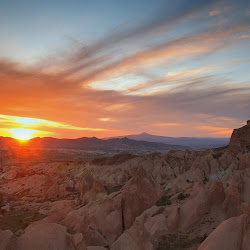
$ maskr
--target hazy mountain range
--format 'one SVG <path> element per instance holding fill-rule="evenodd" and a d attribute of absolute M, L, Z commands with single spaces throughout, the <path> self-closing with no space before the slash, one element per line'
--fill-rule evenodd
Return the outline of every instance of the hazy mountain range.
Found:
<path fill-rule="evenodd" d="M 164 143 L 170 145 L 178 145 L 188 147 L 190 147 L 197 150 L 199 149 L 203 149 L 220 147 L 228 145 L 230 138 L 226 138 L 198 137 L 172 137 L 162 136 L 152 135 L 144 132 L 140 134 L 127 135 L 123 136 L 113 137 L 114 138 L 128 138 L 133 140 L 142 141 L 155 142 L 160 143 Z"/>
<path fill-rule="evenodd" d="M 22 145 L 22 147 L 43 148 L 59 148 L 72 149 L 95 150 L 128 150 L 157 151 L 176 150 L 191 149 L 186 146 L 172 145 L 168 145 L 164 143 L 158 142 L 139 141 L 127 138 L 116 138 L 104 140 L 105 139 L 99 139 L 95 137 L 90 138 L 86 137 L 75 139 L 60 139 L 49 137 L 39 138 L 34 138 L 24 143 L 21 143 L 17 140 L 11 138 L 5 137 L 0 137 L 0 147 L 6 146 L 11 147 L 17 147 Z"/>
<path fill-rule="evenodd" d="M 34 138 L 24 143 L 25 144 L 21 143 L 22 147 L 43 148 L 60 148 L 71 149 L 94 150 L 127 150 L 150 151 L 182 150 L 188 149 L 199 150 L 203 149 L 221 147 L 227 145 L 229 142 L 229 138 L 206 138 L 184 137 L 170 137 L 151 135 L 146 133 L 142 133 L 137 135 L 133 135 L 121 136 L 113 138 L 99 139 L 95 137 L 90 138 L 86 137 L 75 139 L 60 139 L 49 137 L 39 138 L 41 137 Z M 7 146 L 12 147 L 16 147 L 20 146 L 20 142 L 12 138 L 4 137 L 0 137 L 0 147 Z"/>

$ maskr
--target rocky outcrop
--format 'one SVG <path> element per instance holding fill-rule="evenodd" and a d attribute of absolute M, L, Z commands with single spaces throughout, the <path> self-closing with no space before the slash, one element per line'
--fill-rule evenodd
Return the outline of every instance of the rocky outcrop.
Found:
<path fill-rule="evenodd" d="M 0 228 L 0 249 L 3 250 L 8 250 L 10 247 L 11 241 L 11 237 L 12 239 L 13 233 L 9 230 L 2 231 Z"/>
<path fill-rule="evenodd" d="M 92 201 L 94 201 L 98 199 L 106 197 L 107 195 L 106 191 L 102 184 L 99 180 L 93 178 L 93 177 L 90 172 L 86 169 L 85 169 L 78 178 L 77 187 L 79 191 L 79 196 L 81 204 L 85 205 L 86 204 Z"/>
<path fill-rule="evenodd" d="M 209 211 L 210 205 L 208 195 L 208 193 L 206 189 L 202 183 L 197 183 L 193 188 L 193 190 L 188 201 L 181 206 L 180 211 L 180 229 L 184 231 L 187 231 L 191 229 L 199 223 L 203 217 L 205 213 Z"/>
<path fill-rule="evenodd" d="M 80 208 L 81 209 L 71 211 L 62 222 L 66 226 L 79 233 L 82 233 L 87 245 L 90 246 L 98 245 L 100 246 L 104 246 L 112 244 L 122 233 L 122 219 L 121 196 L 111 197 L 113 196 L 102 199 L 90 203 Z"/>
<path fill-rule="evenodd" d="M 127 183 L 122 190 L 122 207 L 124 219 L 124 225 L 127 230 L 133 223 L 136 217 L 140 215 L 144 211 L 154 205 L 162 196 L 163 192 L 159 184 L 156 182 L 154 180 L 150 174 L 142 168 L 139 168 L 132 179 L 129 181 Z"/>
<path fill-rule="evenodd" d="M 177 232 L 179 225 L 179 208 L 177 207 L 171 207 L 170 209 L 166 209 L 165 212 L 167 216 L 167 226 L 169 231 L 174 234 Z"/>
<path fill-rule="evenodd" d="M 165 236 L 169 232 L 167 218 L 164 214 L 158 214 L 148 219 L 144 226 L 146 230 L 149 234 L 150 236 L 150 240 L 155 248 L 156 248 L 160 239 Z"/>
<path fill-rule="evenodd" d="M 225 196 L 223 184 L 220 180 L 216 180 L 210 188 L 208 193 L 209 199 L 211 203 L 211 205 L 216 206 L 217 204 L 217 206 L 222 204 L 225 198 Z"/>
<path fill-rule="evenodd" d="M 217 227 L 201 245 L 198 250 L 216 250 L 220 249 L 235 250 L 240 250 L 241 248 L 242 237 L 241 228 L 241 217 L 233 217 L 225 221 Z"/>
<path fill-rule="evenodd" d="M 152 250 L 154 249 L 152 244 L 149 239 L 149 235 L 142 224 L 136 221 L 131 228 L 125 231 L 119 238 L 111 247 L 110 249 L 113 250 Z"/>
<path fill-rule="evenodd" d="M 247 121 L 247 124 L 244 126 L 238 129 L 234 129 L 233 133 L 230 140 L 229 147 L 233 149 L 237 149 L 238 150 L 243 148 L 250 147 L 250 121 Z"/>
<path fill-rule="evenodd" d="M 250 207 L 249 205 L 247 212 L 243 215 L 237 217 L 233 217 L 221 223 L 209 236 L 200 246 L 198 250 L 216 250 L 220 249 L 235 250 L 245 250 L 249 249 L 250 237 L 249 233 L 250 229 L 250 219 L 249 221 L 250 213 Z"/>
<path fill-rule="evenodd" d="M 87 205 L 77 210 L 71 211 L 63 221 L 63 224 L 83 234 L 86 244 L 90 246 L 94 244 L 104 246 L 112 244 L 122 233 L 124 229 L 126 229 L 130 227 L 138 216 L 147 209 L 154 205 L 162 196 L 163 192 L 159 184 L 153 180 L 152 176 L 143 169 L 141 168 L 136 171 L 134 176 L 123 188 L 120 192 L 114 193 L 103 199 L 88 203 Z"/>
<path fill-rule="evenodd" d="M 20 250 L 34 250 L 32 249 L 41 250 L 45 250 L 43 249 L 50 250 L 56 249 L 67 250 L 74 249 L 74 246 L 72 242 L 67 234 L 67 230 L 64 226 L 52 223 L 43 223 L 45 224 L 40 224 L 28 227 L 25 231 L 25 233 L 13 243 L 13 249 Z"/>
<path fill-rule="evenodd" d="M 241 188 L 242 182 L 240 183 L 236 181 L 233 181 L 232 185 L 228 187 L 225 191 L 226 195 L 226 198 L 223 204 L 223 208 L 225 212 L 226 218 L 228 218 L 242 214 L 242 209 L 241 192 Z"/>

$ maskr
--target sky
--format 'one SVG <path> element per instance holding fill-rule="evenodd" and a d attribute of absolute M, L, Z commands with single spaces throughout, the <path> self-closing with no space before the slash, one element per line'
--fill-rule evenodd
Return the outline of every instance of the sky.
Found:
<path fill-rule="evenodd" d="M 250 117 L 250 1 L 244 0 L 198 0 L 147 0 L 129 1 L 113 0 L 52 0 L 37 1 L 31 0 L 0 0 L 0 136 L 9 136 L 25 139 L 36 136 L 50 136 L 60 138 L 99 137 L 99 138 L 146 132 L 151 134 L 178 137 L 184 136 L 201 137 L 230 137 L 232 129 L 241 127 Z"/>

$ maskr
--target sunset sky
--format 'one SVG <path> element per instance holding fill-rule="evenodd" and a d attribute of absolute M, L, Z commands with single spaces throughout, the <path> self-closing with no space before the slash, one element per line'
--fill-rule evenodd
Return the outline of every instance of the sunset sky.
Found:
<path fill-rule="evenodd" d="M 0 136 L 14 136 L 21 135 L 25 138 L 36 136 L 51 136 L 61 138 L 74 138 L 86 136 L 106 137 L 146 132 L 153 134 L 166 136 L 229 137 L 233 128 L 241 127 L 250 117 L 250 1 L 209 0 L 130 0 L 45 0 L 41 1 L 27 0 L 1 0 L 0 5 Z"/>

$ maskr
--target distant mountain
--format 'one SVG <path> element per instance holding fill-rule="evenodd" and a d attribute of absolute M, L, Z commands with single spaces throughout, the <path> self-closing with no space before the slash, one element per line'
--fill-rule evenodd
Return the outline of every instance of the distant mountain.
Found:
<path fill-rule="evenodd" d="M 190 147 L 197 150 L 204 149 L 220 147 L 228 145 L 230 138 L 214 138 L 206 137 L 208 138 L 202 137 L 171 137 L 152 135 L 144 132 L 140 134 L 139 134 L 114 137 L 112 138 L 124 138 L 124 137 L 135 140 L 140 141 L 146 141 L 151 142 L 164 143 L 170 145 L 179 145 L 187 147 Z"/>
<path fill-rule="evenodd" d="M 191 149 L 186 146 L 172 145 L 168 145 L 160 142 L 156 142 L 140 141 L 127 138 L 116 138 L 105 140 L 94 137 L 90 138 L 85 137 L 77 139 L 58 139 L 49 137 L 41 138 L 34 138 L 24 143 L 25 144 L 21 143 L 17 140 L 10 138 L 4 137 L 0 137 L 0 147 L 8 146 L 9 147 L 18 147 L 22 144 L 22 147 L 41 148 L 59 148 L 72 149 L 95 150 L 105 150 L 103 151 L 112 150 L 127 150 L 150 151 L 157 151 L 176 150 Z"/>

